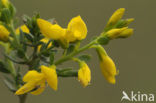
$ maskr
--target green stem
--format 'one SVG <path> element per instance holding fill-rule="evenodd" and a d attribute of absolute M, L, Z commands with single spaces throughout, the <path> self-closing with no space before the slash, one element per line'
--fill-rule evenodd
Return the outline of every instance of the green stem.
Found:
<path fill-rule="evenodd" d="M 69 60 L 70 59 L 81 52 L 89 48 L 93 45 L 97 43 L 97 39 L 94 40 L 88 44 L 79 49 L 68 55 L 63 57 L 57 61 L 56 60 L 55 65 L 58 65 L 65 61 Z"/>
<path fill-rule="evenodd" d="M 17 34 L 16 36 L 14 25 L 13 22 L 11 22 L 10 27 L 10 31 L 12 34 L 14 38 L 17 45 L 19 45 L 20 44 L 17 38 Z"/>
<path fill-rule="evenodd" d="M 25 103 L 26 102 L 27 94 L 22 94 L 24 95 L 19 95 L 19 103 Z"/>

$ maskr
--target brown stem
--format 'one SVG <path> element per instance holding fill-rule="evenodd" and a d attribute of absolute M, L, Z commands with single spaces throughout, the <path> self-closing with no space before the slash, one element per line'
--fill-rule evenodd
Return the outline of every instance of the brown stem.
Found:
<path fill-rule="evenodd" d="M 26 103 L 27 94 L 22 94 L 24 95 L 19 95 L 19 103 Z"/>

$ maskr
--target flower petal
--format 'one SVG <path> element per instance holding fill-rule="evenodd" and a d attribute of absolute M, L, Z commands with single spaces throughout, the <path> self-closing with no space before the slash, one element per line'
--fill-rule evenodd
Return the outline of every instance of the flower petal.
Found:
<path fill-rule="evenodd" d="M 55 68 L 57 67 L 53 66 L 51 67 L 47 67 L 43 65 L 41 67 L 41 72 L 44 74 L 47 81 L 51 88 L 54 88 L 52 89 L 57 90 L 58 81 L 57 78 L 57 74 Z"/>
<path fill-rule="evenodd" d="M 38 72 L 34 70 L 32 70 L 28 72 L 27 73 L 23 78 L 24 83 L 25 82 L 34 81 L 39 81 L 43 79 L 44 77 L 44 75 L 43 74 Z"/>
<path fill-rule="evenodd" d="M 113 84 L 117 83 L 116 82 L 115 76 L 112 75 L 103 69 L 101 68 L 102 73 L 105 78 L 109 83 Z"/>
<path fill-rule="evenodd" d="M 82 62 L 82 67 L 79 69 L 78 74 L 78 79 L 83 86 L 85 87 L 90 83 L 91 79 L 91 72 L 88 66 L 85 62 Z"/>
<path fill-rule="evenodd" d="M 38 89 L 32 92 L 31 93 L 31 94 L 36 95 L 38 95 L 42 93 L 45 89 L 46 85 L 45 86 L 45 81 L 40 84 Z"/>
<path fill-rule="evenodd" d="M 16 29 L 16 34 L 20 34 L 20 29 L 25 33 L 29 34 L 30 32 L 26 25 L 23 25 L 19 27 Z"/>
<path fill-rule="evenodd" d="M 102 71 L 107 71 L 109 74 L 115 76 L 113 75 L 117 75 L 116 67 L 115 64 L 112 59 L 108 56 L 102 56 L 102 61 L 100 61 L 100 66 Z"/>
<path fill-rule="evenodd" d="M 54 24 L 54 25 L 47 21 L 42 19 L 37 19 L 37 23 L 39 27 L 42 34 L 48 38 L 50 38 L 56 40 L 60 39 L 61 38 L 65 35 L 65 29 L 61 28 L 58 24 Z"/>
<path fill-rule="evenodd" d="M 17 95 L 21 95 L 26 93 L 34 89 L 36 85 L 35 86 L 35 82 L 31 81 L 32 82 L 29 82 L 24 85 L 19 89 L 17 90 L 15 94 Z"/>
<path fill-rule="evenodd" d="M 73 41 L 74 39 L 78 40 L 82 40 L 82 39 L 86 38 L 87 32 L 87 28 L 85 23 L 80 16 L 76 16 L 78 17 L 75 17 L 69 22 L 67 30 L 70 31 L 71 33 L 68 32 L 66 35 L 68 40 L 68 36 L 70 39 L 70 36 L 74 37 L 69 41 Z"/>

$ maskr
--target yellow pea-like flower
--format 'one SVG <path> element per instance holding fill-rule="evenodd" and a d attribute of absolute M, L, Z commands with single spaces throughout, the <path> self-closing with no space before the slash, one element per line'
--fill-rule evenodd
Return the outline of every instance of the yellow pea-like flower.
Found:
<path fill-rule="evenodd" d="M 15 94 L 17 95 L 21 95 L 26 93 L 29 92 L 34 95 L 38 95 L 42 93 L 44 91 L 45 87 L 46 87 L 45 82 L 49 82 L 48 83 L 52 89 L 53 88 L 55 90 L 57 90 L 57 85 L 58 83 L 57 78 L 57 74 L 55 69 L 56 67 L 54 65 L 50 67 L 49 67 L 42 65 L 41 68 L 41 73 L 38 72 L 34 70 L 30 71 L 23 77 L 23 81 L 26 82 L 22 87 L 17 90 Z"/>
<path fill-rule="evenodd" d="M 28 34 L 30 33 L 30 32 L 26 25 L 21 25 L 23 26 L 18 27 L 15 32 L 17 33 L 15 34 L 20 34 L 20 29 L 24 32 Z"/>
<path fill-rule="evenodd" d="M 130 37 L 133 33 L 134 30 L 130 28 L 127 29 L 121 32 L 119 36 L 117 37 L 122 38 Z"/>
<path fill-rule="evenodd" d="M 52 39 L 57 40 L 64 37 L 66 30 L 61 27 L 57 24 L 52 24 L 49 22 L 45 20 L 41 19 L 37 19 L 37 23 L 40 30 L 43 35 L 48 38 Z"/>
<path fill-rule="evenodd" d="M 110 39 L 114 39 L 118 37 L 120 34 L 122 32 L 128 28 L 126 27 L 122 27 L 124 28 L 117 28 L 109 30 L 106 34 L 107 34 L 107 35 Z"/>
<path fill-rule="evenodd" d="M 44 38 L 40 40 L 44 43 L 48 43 L 49 41 L 49 39 L 48 38 Z M 39 45 L 37 51 L 40 52 L 41 46 L 42 45 Z M 49 49 L 52 45 L 52 41 L 51 43 L 49 43 L 48 47 Z"/>
<path fill-rule="evenodd" d="M 10 34 L 8 30 L 2 25 L 0 25 L 0 40 L 6 42 L 8 41 L 9 35 Z"/>
<path fill-rule="evenodd" d="M 40 73 L 34 70 L 31 71 L 30 71 L 23 77 L 23 81 L 27 83 L 25 84 L 20 88 L 17 90 L 15 94 L 17 95 L 21 95 L 31 91 L 36 88 L 38 89 L 34 91 L 33 90 L 32 94 L 37 95 L 43 92 L 44 88 L 43 87 L 45 84 L 45 78 L 43 74 L 44 73 Z"/>
<path fill-rule="evenodd" d="M 113 84 L 115 84 L 115 77 L 117 74 L 116 67 L 112 59 L 108 56 L 101 55 L 101 59 L 102 58 L 100 62 L 100 64 L 101 70 L 104 76 L 107 80 L 109 82 Z"/>
<path fill-rule="evenodd" d="M 72 18 L 68 25 L 66 35 L 65 34 L 66 39 L 70 42 L 72 42 L 76 40 L 81 40 L 86 38 L 87 32 L 87 28 L 85 23 L 80 16 L 78 16 L 73 18 Z"/>
<path fill-rule="evenodd" d="M 116 10 L 110 18 L 107 24 L 107 26 L 110 25 L 114 25 L 115 24 L 122 18 L 125 11 L 125 8 L 120 8 Z"/>
<path fill-rule="evenodd" d="M 117 72 L 115 64 L 111 58 L 109 57 L 104 49 L 101 45 L 99 45 L 95 48 L 97 48 L 97 51 L 99 55 L 100 61 L 100 67 L 103 75 L 109 83 L 114 84 L 115 84 L 116 80 L 115 79 L 116 74 L 117 76 Z"/>
<path fill-rule="evenodd" d="M 57 90 L 58 81 L 57 77 L 56 68 L 55 70 L 56 67 L 54 65 L 50 67 L 44 66 L 42 64 L 41 68 L 41 72 L 44 74 L 47 81 L 50 87 L 54 89 L 55 90 Z"/>
<path fill-rule="evenodd" d="M 91 79 L 91 72 L 88 66 L 85 62 L 81 62 L 79 71 L 78 72 L 78 79 L 83 86 L 84 87 L 85 87 L 90 83 Z"/>

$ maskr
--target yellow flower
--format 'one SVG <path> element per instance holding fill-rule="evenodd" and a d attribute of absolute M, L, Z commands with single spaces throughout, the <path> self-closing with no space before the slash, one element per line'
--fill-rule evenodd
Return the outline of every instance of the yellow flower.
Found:
<path fill-rule="evenodd" d="M 9 1 L 7 0 L 1 0 L 2 4 L 6 7 L 10 6 L 9 5 Z"/>
<path fill-rule="evenodd" d="M 67 29 L 67 31 L 65 37 L 67 41 L 72 42 L 76 40 L 81 40 L 86 38 L 87 32 L 87 28 L 85 23 L 80 16 L 79 16 L 72 18 L 72 19 L 69 23 Z"/>
<path fill-rule="evenodd" d="M 62 28 L 57 24 L 52 24 L 49 22 L 45 20 L 41 19 L 37 19 L 37 23 L 39 28 L 40 28 L 41 33 L 46 37 L 52 39 L 57 40 L 64 37 L 65 33 L 66 30 Z"/>
<path fill-rule="evenodd" d="M 20 34 L 20 29 L 25 33 L 29 34 L 30 32 L 26 25 L 23 25 L 19 27 L 16 29 L 16 34 Z"/>
<path fill-rule="evenodd" d="M 91 79 L 91 72 L 88 66 L 85 62 L 81 62 L 80 66 L 81 66 L 78 72 L 78 79 L 83 86 L 85 87 L 90 83 Z"/>
<path fill-rule="evenodd" d="M 54 88 L 52 89 L 57 90 L 57 83 L 58 85 L 57 74 L 55 69 L 56 67 L 55 66 L 47 67 L 42 65 L 41 68 L 41 72 L 44 74 L 47 81 L 51 88 Z"/>
<path fill-rule="evenodd" d="M 0 25 L 0 40 L 6 42 L 8 41 L 9 35 L 10 34 L 8 30 L 2 25 Z"/>
<path fill-rule="evenodd" d="M 113 84 L 115 84 L 116 80 L 115 82 L 115 77 L 117 74 L 116 67 L 113 61 L 109 56 L 101 55 L 102 60 L 101 58 L 100 64 L 101 70 L 104 76 L 107 80 L 109 82 Z"/>
<path fill-rule="evenodd" d="M 117 9 L 113 14 L 109 20 L 107 24 L 107 27 L 109 25 L 113 25 L 117 23 L 122 17 L 125 11 L 125 8 L 119 8 L 121 9 Z"/>
<path fill-rule="evenodd" d="M 97 46 L 97 51 L 99 55 L 100 61 L 100 67 L 103 75 L 109 83 L 115 84 L 116 80 L 115 81 L 115 77 L 117 74 L 115 63 L 113 61 L 107 54 L 102 46 L 98 45 L 100 46 Z"/>
<path fill-rule="evenodd" d="M 122 32 L 128 28 L 126 27 L 122 27 L 124 28 L 117 28 L 109 30 L 106 34 L 107 34 L 107 35 L 110 39 L 114 39 L 118 37 L 120 34 Z"/>
<path fill-rule="evenodd" d="M 49 39 L 47 38 L 42 38 L 44 39 L 39 40 L 44 43 L 48 43 L 49 41 Z M 40 52 L 41 46 L 42 45 L 39 45 L 37 51 Z M 52 45 L 52 41 L 51 43 L 49 43 L 48 47 L 49 49 Z"/>
<path fill-rule="evenodd" d="M 30 71 L 23 77 L 23 81 L 26 82 L 22 87 L 17 90 L 15 94 L 17 95 L 21 95 L 25 93 L 29 92 L 34 95 L 38 95 L 42 93 L 44 90 L 46 86 L 45 84 L 46 80 L 52 89 L 53 88 L 55 90 L 57 90 L 57 76 L 55 68 L 56 68 L 55 66 L 47 67 L 42 65 L 41 68 L 41 73 L 38 72 L 34 70 Z"/>
<path fill-rule="evenodd" d="M 55 40 L 59 40 L 65 44 L 65 42 L 70 43 L 68 42 L 73 42 L 77 40 L 81 40 L 86 38 L 87 33 L 87 29 L 86 25 L 80 16 L 79 16 L 72 18 L 68 25 L 69 26 L 65 29 L 61 27 L 57 24 L 52 24 L 49 22 L 42 19 L 37 19 L 37 23 L 39 27 L 41 32 L 45 37 L 50 38 Z"/>
<path fill-rule="evenodd" d="M 15 94 L 17 95 L 21 95 L 25 93 L 29 92 L 36 88 L 38 89 L 34 91 L 33 90 L 32 94 L 37 95 L 43 92 L 44 89 L 43 86 L 45 83 L 45 78 L 43 74 L 44 73 L 38 73 L 37 71 L 31 70 L 33 71 L 29 71 L 23 78 L 23 81 L 27 83 L 25 84 L 21 87 L 21 88 L 17 90 Z M 37 91 L 37 93 L 33 93 L 36 92 Z M 41 89 L 42 87 L 42 91 Z"/>
<path fill-rule="evenodd" d="M 119 36 L 117 37 L 121 38 L 125 38 L 128 37 L 132 35 L 134 30 L 130 28 L 127 29 L 121 32 Z"/>

